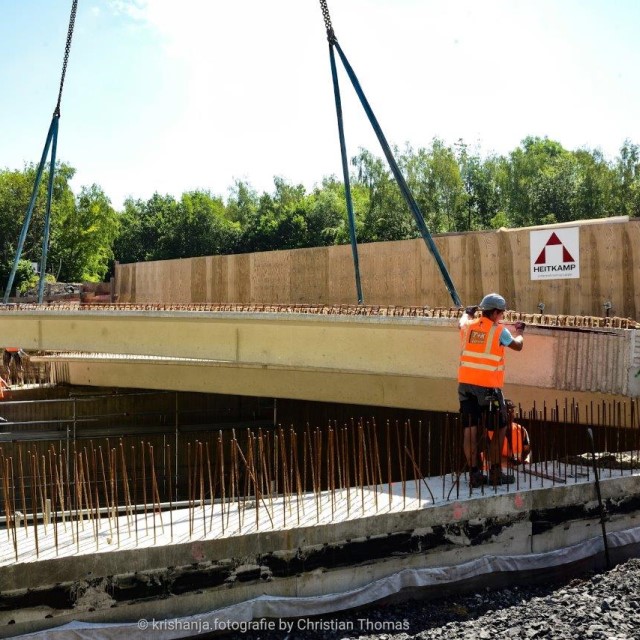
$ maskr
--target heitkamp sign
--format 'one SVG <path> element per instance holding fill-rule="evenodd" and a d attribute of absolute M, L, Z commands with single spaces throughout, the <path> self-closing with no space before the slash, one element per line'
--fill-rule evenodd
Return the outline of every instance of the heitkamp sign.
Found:
<path fill-rule="evenodd" d="M 560 279 L 579 278 L 580 273 L 579 262 L 579 227 L 569 227 L 538 231 L 530 231 L 531 280 Z"/>

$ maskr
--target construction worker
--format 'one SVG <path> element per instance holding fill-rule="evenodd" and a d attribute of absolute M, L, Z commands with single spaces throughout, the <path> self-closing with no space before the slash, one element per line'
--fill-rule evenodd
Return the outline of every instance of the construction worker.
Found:
<path fill-rule="evenodd" d="M 12 381 L 16 384 L 23 384 L 23 358 L 24 352 L 18 347 L 5 347 L 3 357 L 3 363 L 7 371 L 7 378 L 10 383 Z"/>
<path fill-rule="evenodd" d="M 531 444 L 528 432 L 525 428 L 514 420 L 515 412 L 515 405 L 510 399 L 505 399 L 505 404 L 507 409 L 508 421 L 506 436 L 504 440 L 501 455 L 503 464 L 512 465 L 529 464 L 531 453 Z M 493 434 L 490 430 L 487 434 L 490 440 Z"/>
<path fill-rule="evenodd" d="M 508 423 L 507 409 L 502 393 L 504 381 L 504 347 L 518 351 L 522 351 L 525 323 L 515 322 L 515 336 L 501 323 L 506 307 L 506 300 L 496 292 L 485 296 L 478 306 L 467 307 L 459 322 L 461 338 L 461 349 L 458 373 L 460 410 L 463 427 L 463 450 L 470 473 L 470 485 L 475 488 L 490 481 L 494 485 L 512 483 L 515 477 L 501 472 L 501 453 Z M 492 438 L 489 447 L 490 470 L 488 479 L 481 471 L 478 441 L 478 429 L 481 425 L 499 434 Z M 481 317 L 474 318 L 479 307 Z"/>

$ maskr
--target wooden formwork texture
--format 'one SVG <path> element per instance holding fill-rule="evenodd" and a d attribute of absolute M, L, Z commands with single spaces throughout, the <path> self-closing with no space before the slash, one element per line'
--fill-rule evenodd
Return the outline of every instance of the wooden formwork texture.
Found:
<path fill-rule="evenodd" d="M 557 315 L 617 316 L 640 319 L 640 219 L 614 218 L 600 222 L 578 223 L 580 248 L 580 277 L 573 279 L 530 280 L 530 228 L 438 235 L 434 239 L 464 305 L 477 303 L 486 292 L 498 291 L 507 299 L 509 308 L 524 313 L 538 313 L 540 303 L 544 303 L 544 312 Z M 118 302 L 159 303 L 253 303 L 348 304 L 357 302 L 351 247 L 344 245 L 327 247 L 224 256 L 217 256 L 117 265 L 115 288 Z M 365 301 L 368 305 L 392 305 L 446 307 L 452 304 L 435 261 L 421 239 L 363 244 L 359 248 L 360 270 Z"/>

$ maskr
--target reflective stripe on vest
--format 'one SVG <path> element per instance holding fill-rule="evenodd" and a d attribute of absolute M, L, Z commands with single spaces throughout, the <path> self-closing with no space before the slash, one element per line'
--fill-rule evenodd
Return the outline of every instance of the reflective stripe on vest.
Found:
<path fill-rule="evenodd" d="M 461 329 L 461 350 L 457 381 L 485 387 L 502 388 L 504 381 L 504 347 L 500 343 L 501 326 L 495 324 L 487 318 L 482 318 L 473 321 Z"/>

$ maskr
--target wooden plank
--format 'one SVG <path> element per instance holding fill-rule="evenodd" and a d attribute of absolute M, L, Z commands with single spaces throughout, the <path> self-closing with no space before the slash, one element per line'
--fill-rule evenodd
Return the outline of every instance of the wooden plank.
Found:
<path fill-rule="evenodd" d="M 637 319 L 640 310 L 640 220 L 613 220 L 580 225 L 580 279 L 530 280 L 530 228 L 438 235 L 434 239 L 463 304 L 476 304 L 487 292 L 498 291 L 506 298 L 510 308 L 526 313 L 539 313 L 538 304 L 543 302 L 546 314 L 569 315 L 604 315 L 604 302 L 612 302 L 610 314 Z M 116 266 L 116 290 L 119 302 L 237 302 L 323 304 L 353 304 L 357 303 L 353 259 L 350 245 L 192 259 L 163 261 Z M 452 302 L 435 260 L 421 239 L 359 245 L 361 279 L 366 304 L 451 307 Z"/>
<path fill-rule="evenodd" d="M 330 259 L 328 273 L 329 304 L 357 304 L 357 296 L 352 253 L 350 245 L 330 247 L 329 252 Z M 362 278 L 362 285 L 365 302 L 372 296 L 371 284 L 368 279 Z M 366 260 L 360 260 L 360 267 L 361 273 L 366 273 Z M 314 301 L 308 301 L 311 305 Z"/>
<path fill-rule="evenodd" d="M 250 258 L 251 254 L 239 254 L 228 257 L 229 262 L 227 276 L 229 302 L 249 302 L 251 298 L 250 263 Z"/>
<path fill-rule="evenodd" d="M 361 246 L 361 277 L 371 295 L 366 300 L 367 304 L 382 305 L 410 305 L 415 304 L 416 294 L 416 279 L 418 271 L 418 266 L 415 261 L 415 253 L 405 241 L 365 244 Z"/>
<path fill-rule="evenodd" d="M 188 261 L 191 267 L 191 276 L 190 280 L 191 288 L 191 292 L 190 301 L 196 303 L 202 303 L 207 302 L 208 295 L 207 278 L 207 257 L 196 257 Z"/>
<path fill-rule="evenodd" d="M 637 319 L 640 313 L 640 256 L 638 253 L 640 246 L 640 224 L 629 224 L 627 225 L 620 225 L 621 229 L 621 238 L 620 245 L 622 248 L 621 253 L 622 265 L 621 263 L 622 285 L 621 316 Z"/>
<path fill-rule="evenodd" d="M 153 275 L 154 279 L 154 283 L 149 286 L 156 291 L 154 299 L 149 301 L 159 301 L 163 303 L 167 303 L 172 301 L 178 303 L 187 303 L 191 302 L 191 264 L 194 259 L 178 259 L 155 263 L 156 267 Z"/>
<path fill-rule="evenodd" d="M 211 256 L 207 258 L 207 295 L 206 302 L 210 302 L 219 303 L 228 301 L 227 292 L 227 269 L 228 261 L 227 256 Z"/>
<path fill-rule="evenodd" d="M 320 304 L 331 304 L 329 280 L 329 268 L 331 251 L 332 247 L 321 247 L 311 249 L 290 251 L 290 302 L 300 304 L 307 304 L 311 301 Z"/>
<path fill-rule="evenodd" d="M 250 265 L 250 273 L 251 291 L 249 302 L 256 303 L 291 303 L 290 287 L 291 257 L 291 251 L 274 251 L 251 254 Z"/>

